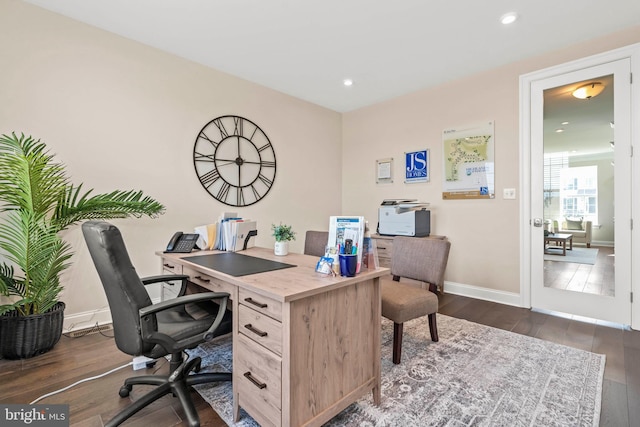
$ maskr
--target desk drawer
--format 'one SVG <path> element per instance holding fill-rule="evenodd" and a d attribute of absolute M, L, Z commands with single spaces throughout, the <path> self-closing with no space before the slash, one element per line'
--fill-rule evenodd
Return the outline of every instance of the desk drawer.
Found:
<path fill-rule="evenodd" d="M 392 255 L 393 244 L 393 240 L 389 239 L 376 239 L 376 245 L 379 258 L 386 258 L 391 259 Z"/>
<path fill-rule="evenodd" d="M 183 274 L 183 269 L 182 265 L 175 262 L 171 260 L 166 258 L 162 258 L 162 268 L 163 272 L 173 274 Z"/>
<path fill-rule="evenodd" d="M 249 412 L 260 424 L 265 425 L 271 424 L 275 426 L 281 426 L 282 366 L 281 359 L 259 345 L 242 335 L 238 335 L 234 345 L 236 356 L 234 371 L 234 381 L 237 385 L 238 401 L 239 405 Z"/>
<path fill-rule="evenodd" d="M 260 344 L 269 350 L 281 356 L 282 354 L 282 324 L 279 322 L 249 307 L 240 304 L 238 310 L 239 328 L 239 332 L 254 341 Z"/>
<path fill-rule="evenodd" d="M 242 288 L 239 288 L 239 303 L 279 321 L 282 321 L 282 303 L 267 297 L 258 294 Z"/>
<path fill-rule="evenodd" d="M 190 276 L 189 280 L 195 284 L 201 286 L 201 287 L 213 292 L 226 292 L 233 296 L 234 286 L 230 284 L 202 273 L 198 272 L 187 267 L 184 267 L 184 273 Z"/>

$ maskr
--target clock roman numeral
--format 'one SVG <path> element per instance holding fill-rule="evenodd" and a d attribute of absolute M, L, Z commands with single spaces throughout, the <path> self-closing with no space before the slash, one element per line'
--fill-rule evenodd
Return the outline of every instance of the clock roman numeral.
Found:
<path fill-rule="evenodd" d="M 219 143 L 211 139 L 202 131 L 198 137 L 206 140 L 209 141 L 214 148 L 218 148 L 217 147 Z"/>
<path fill-rule="evenodd" d="M 213 156 L 214 155 L 209 155 L 198 152 L 195 152 L 194 154 L 194 158 L 196 161 L 203 162 L 214 162 L 215 160 Z"/>
<path fill-rule="evenodd" d="M 258 177 L 267 187 L 270 187 L 272 185 L 273 181 L 268 179 L 268 178 L 261 173 L 260 173 Z"/>
<path fill-rule="evenodd" d="M 275 167 L 276 165 L 275 161 L 261 161 L 260 163 L 261 167 Z"/>
<path fill-rule="evenodd" d="M 271 147 L 271 143 L 269 142 L 262 146 L 263 147 L 258 148 L 258 152 L 261 152 L 265 150 L 266 149 Z"/>
<path fill-rule="evenodd" d="M 227 199 L 229 194 L 230 186 L 231 186 L 228 182 L 224 182 L 222 186 L 218 192 L 216 198 L 221 201 L 226 202 Z"/>
<path fill-rule="evenodd" d="M 238 187 L 237 190 L 237 205 L 240 206 L 244 206 L 245 204 L 245 200 L 243 191 L 243 187 Z"/>
<path fill-rule="evenodd" d="M 218 128 L 220 132 L 222 139 L 224 139 L 228 137 L 229 135 L 225 127 L 223 122 L 219 119 L 215 119 L 213 122 Z"/>
<path fill-rule="evenodd" d="M 240 117 L 234 117 L 234 124 L 235 126 L 234 131 L 234 135 L 241 136 L 243 135 L 243 127 L 244 119 Z"/>
<path fill-rule="evenodd" d="M 217 169 L 215 169 L 205 174 L 200 177 L 201 183 L 206 187 L 208 187 L 215 183 L 219 178 L 220 180 L 220 175 Z"/>
<path fill-rule="evenodd" d="M 254 196 L 256 200 L 259 200 L 261 197 L 260 193 L 258 191 L 252 183 L 250 186 L 252 190 Z"/>

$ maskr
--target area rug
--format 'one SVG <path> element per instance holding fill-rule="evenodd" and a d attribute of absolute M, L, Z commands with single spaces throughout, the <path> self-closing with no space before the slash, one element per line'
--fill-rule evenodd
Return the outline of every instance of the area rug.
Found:
<path fill-rule="evenodd" d="M 588 264 L 595 265 L 598 253 L 598 248 L 590 248 L 574 247 L 572 250 L 567 249 L 566 256 L 562 256 L 562 249 L 551 249 L 552 254 L 544 253 L 544 261 L 556 261 L 574 263 Z"/>
<path fill-rule="evenodd" d="M 402 364 L 392 365 L 391 358 L 393 324 L 383 318 L 382 337 L 382 400 L 379 408 L 374 405 L 370 393 L 332 419 L 326 426 L 451 426 L 598 426 L 599 422 L 605 356 L 438 314 L 439 343 L 430 341 L 427 317 L 405 323 L 404 332 Z M 232 426 L 253 427 L 259 425 L 243 411 L 239 423 L 232 423 L 232 388 L 230 383 L 198 385 L 197 390 L 227 424 Z M 231 369 L 231 347 L 230 338 L 201 346 L 190 353 L 203 357 L 203 365 L 208 370 Z"/>

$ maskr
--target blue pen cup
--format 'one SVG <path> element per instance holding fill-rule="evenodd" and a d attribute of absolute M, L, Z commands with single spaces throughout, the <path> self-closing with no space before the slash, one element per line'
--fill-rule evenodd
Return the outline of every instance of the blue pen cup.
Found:
<path fill-rule="evenodd" d="M 357 254 L 339 254 L 340 272 L 342 276 L 350 277 L 354 277 L 356 275 L 357 267 Z"/>

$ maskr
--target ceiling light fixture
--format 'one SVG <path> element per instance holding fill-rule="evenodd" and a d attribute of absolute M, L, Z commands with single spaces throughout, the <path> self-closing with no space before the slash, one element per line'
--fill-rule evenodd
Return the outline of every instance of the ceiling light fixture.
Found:
<path fill-rule="evenodd" d="M 573 96 L 580 99 L 589 99 L 598 95 L 603 91 L 605 87 L 602 83 L 598 82 L 592 82 L 579 87 L 572 92 Z"/>
<path fill-rule="evenodd" d="M 505 25 L 511 24 L 511 23 L 515 22 L 518 18 L 518 14 L 515 12 L 510 12 L 505 14 L 500 17 L 500 22 Z"/>
<path fill-rule="evenodd" d="M 556 133 L 560 133 L 564 132 L 564 129 L 560 128 L 555 130 Z"/>
<path fill-rule="evenodd" d="M 348 87 L 353 85 L 353 80 L 351 79 L 345 79 L 343 82 L 344 86 L 347 86 Z"/>

